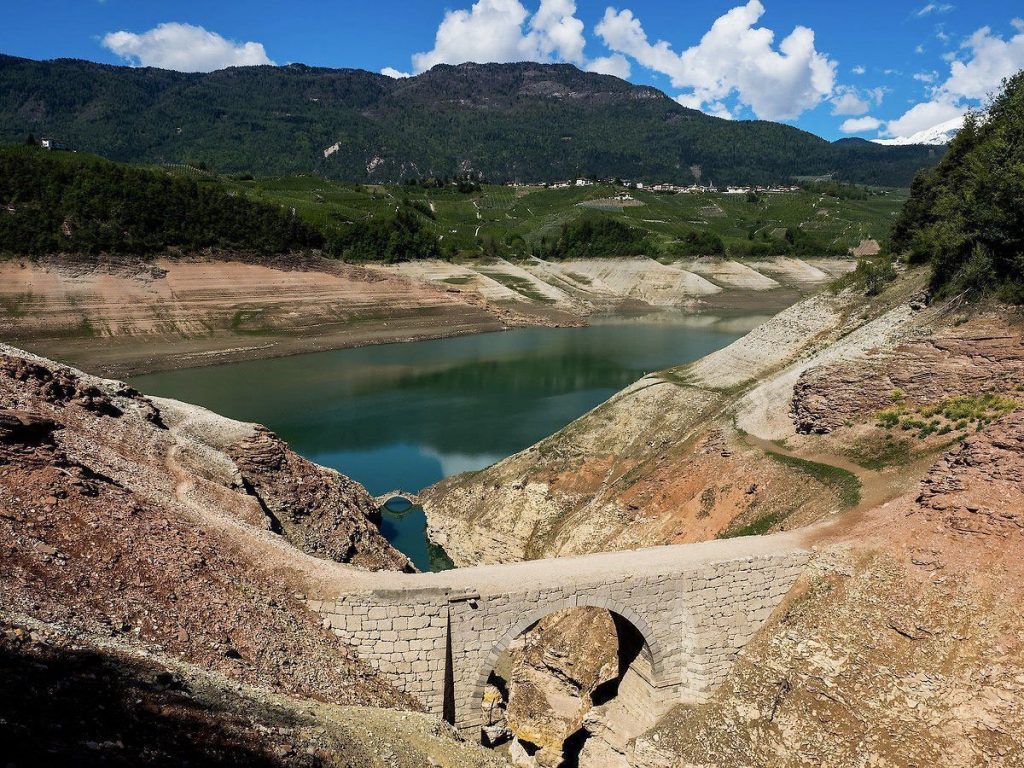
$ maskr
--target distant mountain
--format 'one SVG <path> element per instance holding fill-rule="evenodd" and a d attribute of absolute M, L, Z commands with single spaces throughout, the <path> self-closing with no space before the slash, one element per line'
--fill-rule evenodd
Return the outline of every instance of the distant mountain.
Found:
<path fill-rule="evenodd" d="M 900 146 L 921 145 L 944 146 L 949 144 L 961 129 L 964 123 L 964 116 L 960 116 L 906 137 L 898 137 L 890 139 L 878 139 L 873 141 L 878 144 L 889 146 Z"/>
<path fill-rule="evenodd" d="M 151 163 L 204 162 L 220 171 L 268 174 L 320 173 L 332 178 L 364 182 L 398 181 L 408 177 L 480 172 L 492 181 L 545 181 L 585 174 L 677 182 L 770 183 L 796 176 L 832 175 L 846 181 L 906 187 L 917 170 L 937 163 L 942 151 L 924 147 L 885 147 L 868 142 L 831 142 L 789 126 L 761 121 L 724 121 L 684 107 L 656 89 L 562 65 L 530 64 L 440 65 L 417 77 L 399 80 L 361 70 L 312 68 L 302 65 L 232 68 L 206 74 L 111 66 L 76 60 L 35 61 L 0 55 L 0 141 L 18 142 L 30 133 L 122 161 Z"/>

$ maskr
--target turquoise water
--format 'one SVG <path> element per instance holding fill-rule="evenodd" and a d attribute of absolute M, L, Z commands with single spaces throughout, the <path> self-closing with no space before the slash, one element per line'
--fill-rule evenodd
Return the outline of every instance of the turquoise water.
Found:
<path fill-rule="evenodd" d="M 232 418 L 266 424 L 301 454 L 358 480 L 375 496 L 398 488 L 414 493 L 452 474 L 481 469 L 546 437 L 646 373 L 697 359 L 732 342 L 756 323 L 757 319 L 710 323 L 706 318 L 660 313 L 649 317 L 612 319 L 584 328 L 535 328 L 430 341 L 383 345 L 161 373 L 136 378 L 132 383 L 144 392 L 199 404 Z M 424 512 L 417 507 L 384 513 L 383 533 L 422 569 L 441 567 L 440 553 L 426 541 Z"/>

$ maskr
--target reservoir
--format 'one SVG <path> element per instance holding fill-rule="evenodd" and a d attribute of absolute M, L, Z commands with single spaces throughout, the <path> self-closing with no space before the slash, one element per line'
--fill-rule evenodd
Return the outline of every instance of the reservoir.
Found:
<path fill-rule="evenodd" d="M 634 317 L 610 316 L 583 328 L 532 328 L 419 342 L 382 345 L 139 376 L 131 383 L 144 392 L 198 404 L 231 418 L 265 424 L 303 456 L 353 477 L 375 495 L 398 489 L 414 493 L 452 474 L 482 469 L 555 432 L 645 374 L 699 358 L 725 346 L 764 320 L 764 315 L 728 317 L 662 312 Z M 384 510 L 383 533 L 422 569 L 444 567 L 444 556 L 426 541 L 424 514 L 420 508 L 399 504 Z"/>

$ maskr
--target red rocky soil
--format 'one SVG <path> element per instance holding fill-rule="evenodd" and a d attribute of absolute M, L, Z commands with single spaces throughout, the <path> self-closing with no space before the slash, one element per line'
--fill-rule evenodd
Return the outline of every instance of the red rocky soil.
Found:
<path fill-rule="evenodd" d="M 415 709 L 419 707 L 362 664 L 305 608 L 287 561 L 321 563 L 299 551 L 368 568 L 410 569 L 409 560 L 389 546 L 374 524 L 374 505 L 364 489 L 346 478 L 301 459 L 264 428 L 232 422 L 186 405 L 149 399 L 121 383 L 100 379 L 0 346 L 0 615 L 7 629 L 0 659 L 6 670 L 3 683 L 40 673 L 36 691 L 62 688 L 56 670 L 74 671 L 71 689 L 95 683 L 98 698 L 107 684 L 149 690 L 148 671 L 140 678 L 121 661 L 91 659 L 98 644 L 111 643 L 191 665 L 224 680 L 313 701 Z M 160 719 L 165 709 L 191 723 L 174 738 L 190 743 L 196 717 L 213 722 L 207 736 L 233 748 L 251 739 L 251 723 L 216 734 L 217 713 L 190 712 L 171 682 L 141 696 L 141 718 Z M 78 651 L 71 653 L 32 640 L 32 623 L 53 629 L 54 636 L 71 637 Z M 171 749 L 176 758 L 204 764 L 202 738 L 189 749 Z M 76 747 L 88 753 L 89 728 L 67 731 Z M 5 728 L 5 747 L 28 748 Z M 156 753 L 135 753 L 139 763 L 161 763 Z M 22 736 L 39 738 L 30 727 Z"/>
<path fill-rule="evenodd" d="M 1002 766 L 1014 768 L 1024 765 L 1024 620 L 1019 609 L 1024 579 L 1024 415 L 1018 411 L 991 424 L 937 461 L 916 492 L 815 535 L 816 556 L 782 608 L 745 651 L 723 687 L 707 705 L 675 708 L 656 728 L 637 739 L 629 764 L 634 768 L 666 768 L 670 766 L 910 766 Z"/>

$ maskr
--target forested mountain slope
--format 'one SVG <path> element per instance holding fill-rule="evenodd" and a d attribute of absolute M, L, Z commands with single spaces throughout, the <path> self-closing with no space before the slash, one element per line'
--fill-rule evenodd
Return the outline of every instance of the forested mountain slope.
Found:
<path fill-rule="evenodd" d="M 766 183 L 801 175 L 833 174 L 847 181 L 906 187 L 918 169 L 935 164 L 943 151 L 934 147 L 886 147 L 859 140 L 828 141 L 789 126 L 760 121 L 724 121 L 684 107 L 654 88 L 633 85 L 614 77 L 583 72 L 570 65 L 516 64 L 440 65 L 419 76 L 400 81 L 361 70 L 312 68 L 305 66 L 231 68 L 203 75 L 111 66 L 75 60 L 35 61 L 0 55 L 0 141 L 22 141 L 27 134 L 51 136 L 69 146 L 124 161 L 156 163 L 205 162 L 218 170 L 276 174 L 317 171 L 336 179 L 394 181 L 409 177 L 478 172 L 492 180 L 542 181 L 583 174 L 681 182 Z"/>

